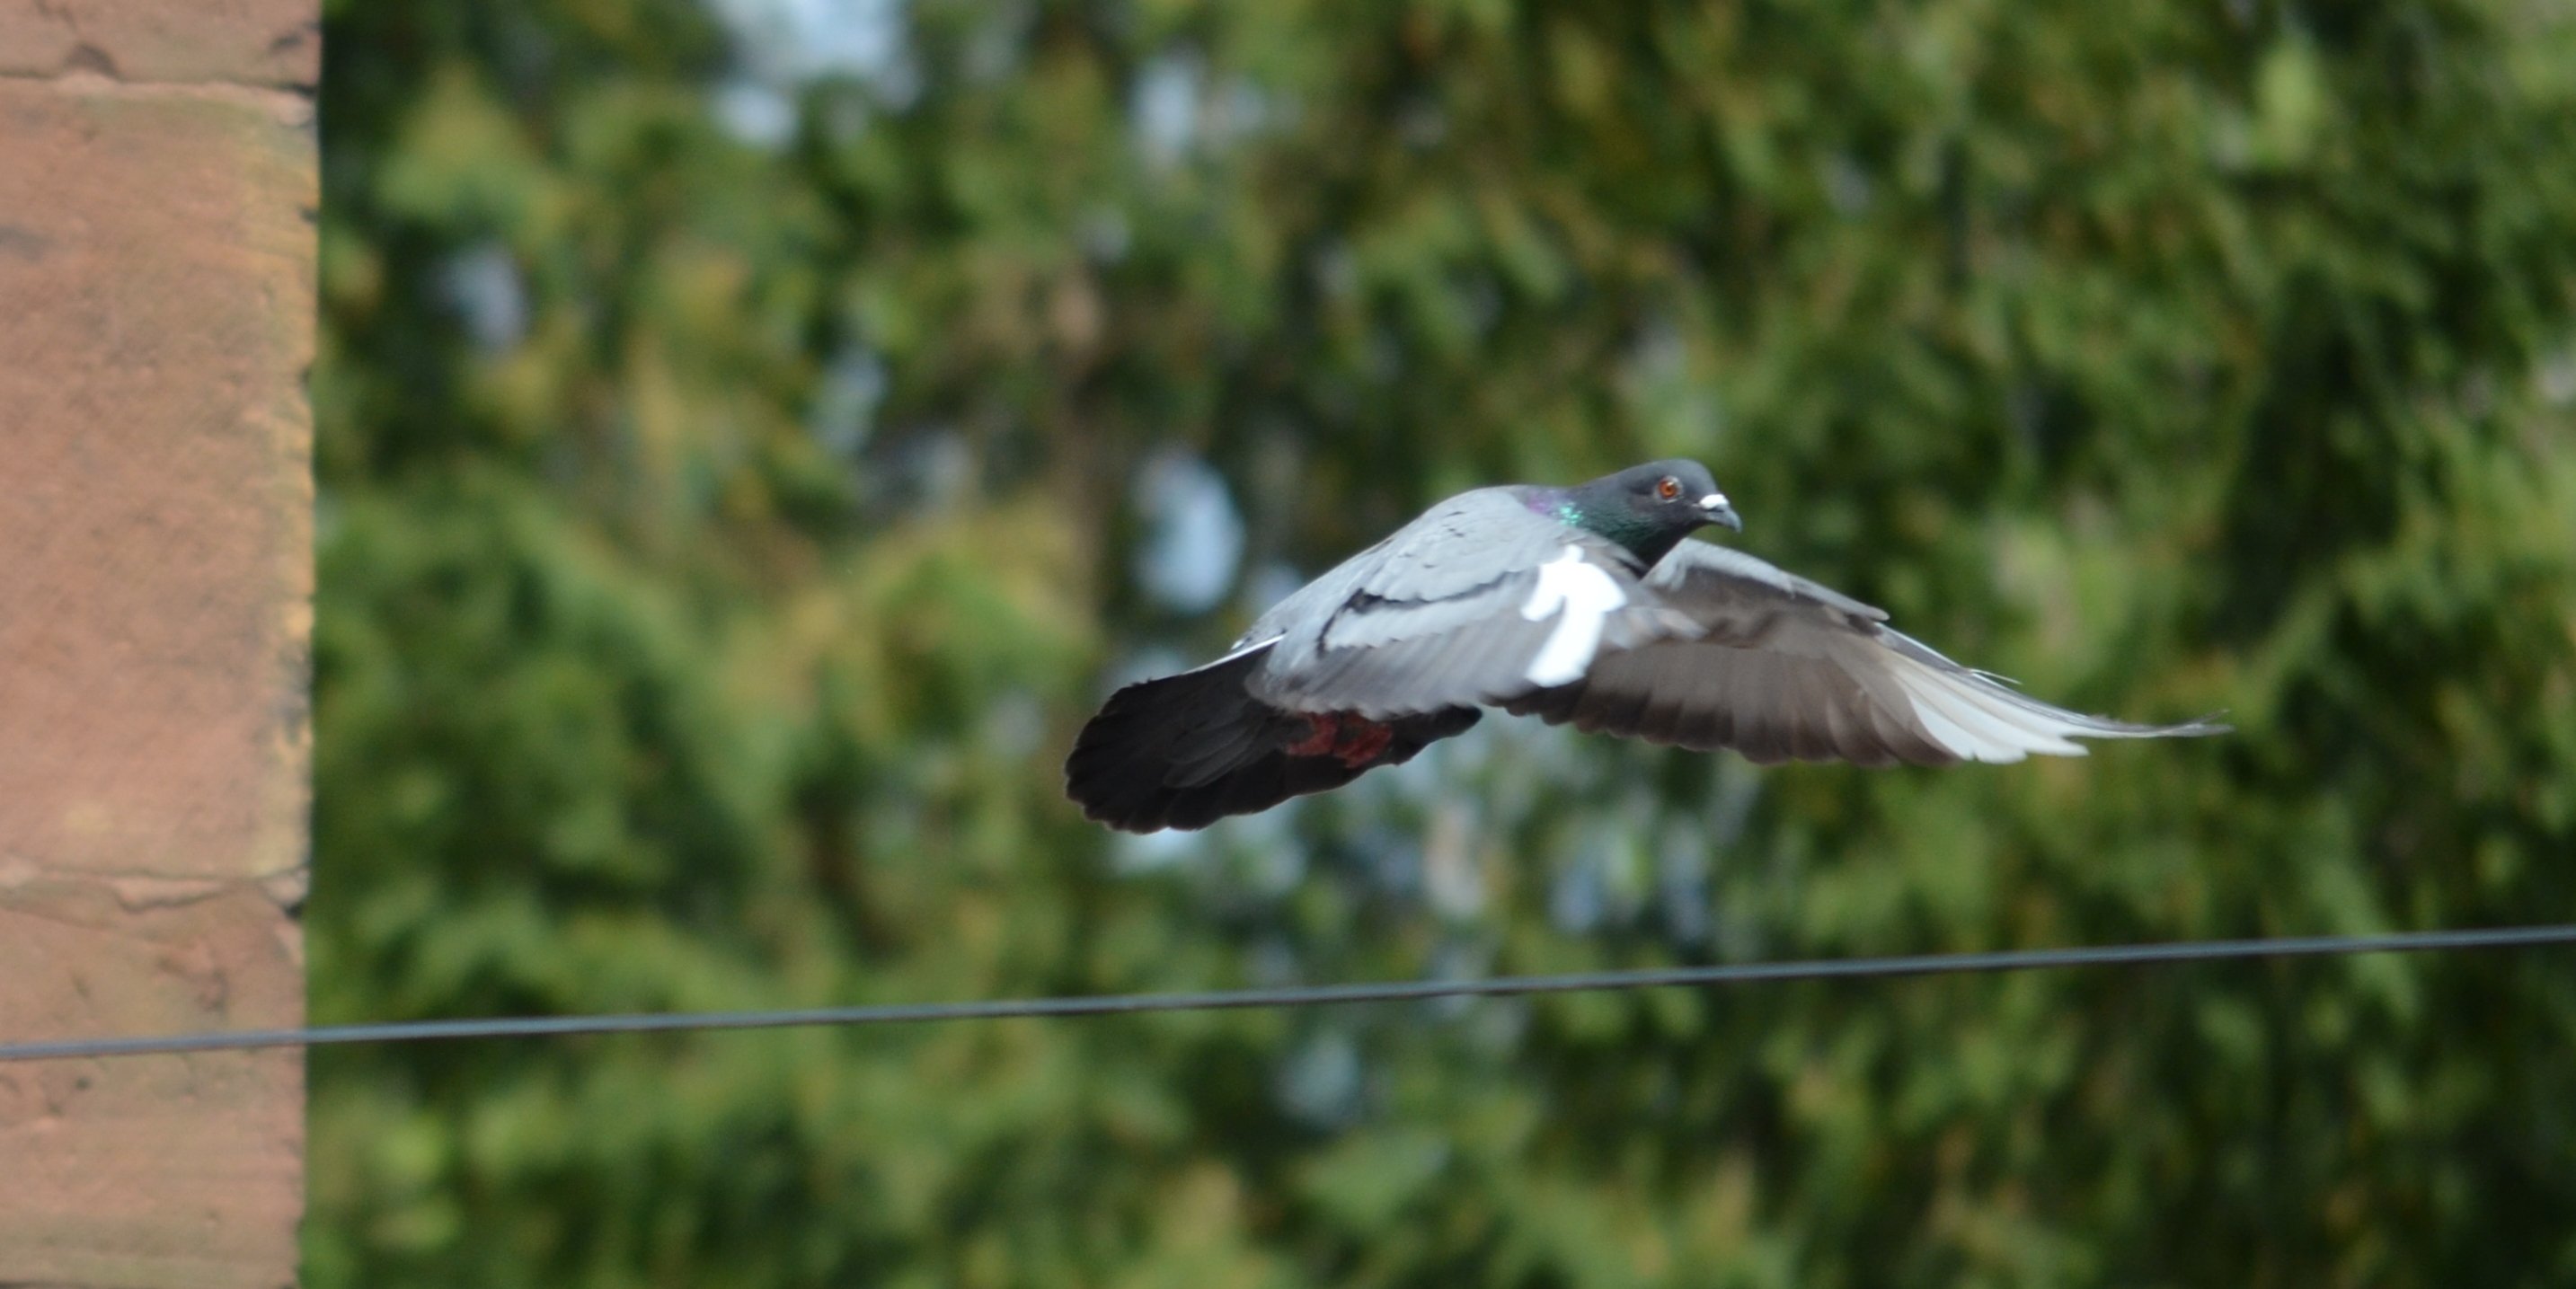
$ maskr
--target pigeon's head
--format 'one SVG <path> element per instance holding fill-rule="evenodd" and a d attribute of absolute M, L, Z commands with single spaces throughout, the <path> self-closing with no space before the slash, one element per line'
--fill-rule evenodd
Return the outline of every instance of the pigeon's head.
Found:
<path fill-rule="evenodd" d="M 1695 461 L 1677 459 L 1646 463 L 1590 482 L 1568 491 L 1570 522 L 1618 542 L 1648 561 L 1659 559 L 1691 531 L 1711 523 L 1741 532 L 1741 520 L 1706 468 Z"/>

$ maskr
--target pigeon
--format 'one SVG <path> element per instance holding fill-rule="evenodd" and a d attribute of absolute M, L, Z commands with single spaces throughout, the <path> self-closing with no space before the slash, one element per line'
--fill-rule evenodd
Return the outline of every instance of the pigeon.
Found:
<path fill-rule="evenodd" d="M 1213 663 L 1118 689 L 1080 731 L 1066 764 L 1068 794 L 1089 819 L 1121 830 L 1191 829 L 1337 787 L 1475 726 L 1486 708 L 1694 750 L 1732 749 L 1755 763 L 1840 760 L 1865 765 L 2017 762 L 2032 754 L 2085 755 L 2077 739 L 2211 735 L 2227 728 L 2204 720 L 2153 726 L 2082 714 L 2028 697 L 2002 678 L 1963 666 L 1886 625 L 1886 612 L 1741 552 L 1690 537 L 1709 524 L 1741 532 L 1741 519 L 1702 464 L 1667 459 L 1570 487 L 1507 486 L 1478 489 L 1447 500 L 1278 602 Z"/>

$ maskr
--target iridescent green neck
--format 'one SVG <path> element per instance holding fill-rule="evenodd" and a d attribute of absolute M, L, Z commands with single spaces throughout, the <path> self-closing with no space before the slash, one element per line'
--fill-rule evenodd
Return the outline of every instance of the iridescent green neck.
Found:
<path fill-rule="evenodd" d="M 1615 506 L 1588 508 L 1572 495 L 1560 495 L 1548 511 L 1561 523 L 1590 532 L 1614 542 L 1649 564 L 1658 560 L 1679 541 L 1683 533 L 1643 516 L 1624 514 Z"/>

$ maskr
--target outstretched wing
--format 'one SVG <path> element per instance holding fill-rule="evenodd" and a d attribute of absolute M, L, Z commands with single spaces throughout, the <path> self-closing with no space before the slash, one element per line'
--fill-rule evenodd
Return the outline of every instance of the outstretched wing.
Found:
<path fill-rule="evenodd" d="M 2083 755 L 2074 738 L 2127 738 L 2218 733 L 2227 727 L 2198 721 L 2159 727 L 2087 715 L 2035 700 L 1984 673 L 1960 665 L 1885 625 L 1886 613 L 1740 552 L 1698 541 L 1684 541 L 1643 580 L 1647 592 L 1690 619 L 1696 629 L 1600 655 L 1581 680 L 1505 701 L 1505 709 L 1579 727 L 1697 749 L 1733 748 L 1755 762 L 1840 759 L 1867 765 L 2018 761 L 2031 754 Z"/>
<path fill-rule="evenodd" d="M 1280 637 L 1264 665 L 1248 682 L 1252 693 L 1288 711 L 1351 711 L 1376 719 L 1502 701 L 1581 677 L 1604 650 L 1633 648 L 1661 636 L 1697 628 L 1642 590 L 1638 560 L 1617 545 L 1530 509 L 1509 489 L 1486 489 L 1454 497 L 1284 600 L 1257 622 L 1246 638 Z"/>

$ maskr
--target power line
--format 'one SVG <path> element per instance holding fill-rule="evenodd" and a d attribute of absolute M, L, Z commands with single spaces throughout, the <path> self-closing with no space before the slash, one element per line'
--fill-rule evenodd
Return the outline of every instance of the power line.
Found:
<path fill-rule="evenodd" d="M 2011 971 L 2405 952 L 2457 951 L 2576 944 L 2576 924 L 2382 934 L 2172 942 L 2052 949 L 1771 962 L 1548 975 L 1285 987 L 1281 988 L 763 1010 L 433 1020 L 0 1044 L 0 1063 L 288 1047 L 621 1033 L 867 1025 L 1371 1003 L 1629 989 L 2006 972 Z"/>

